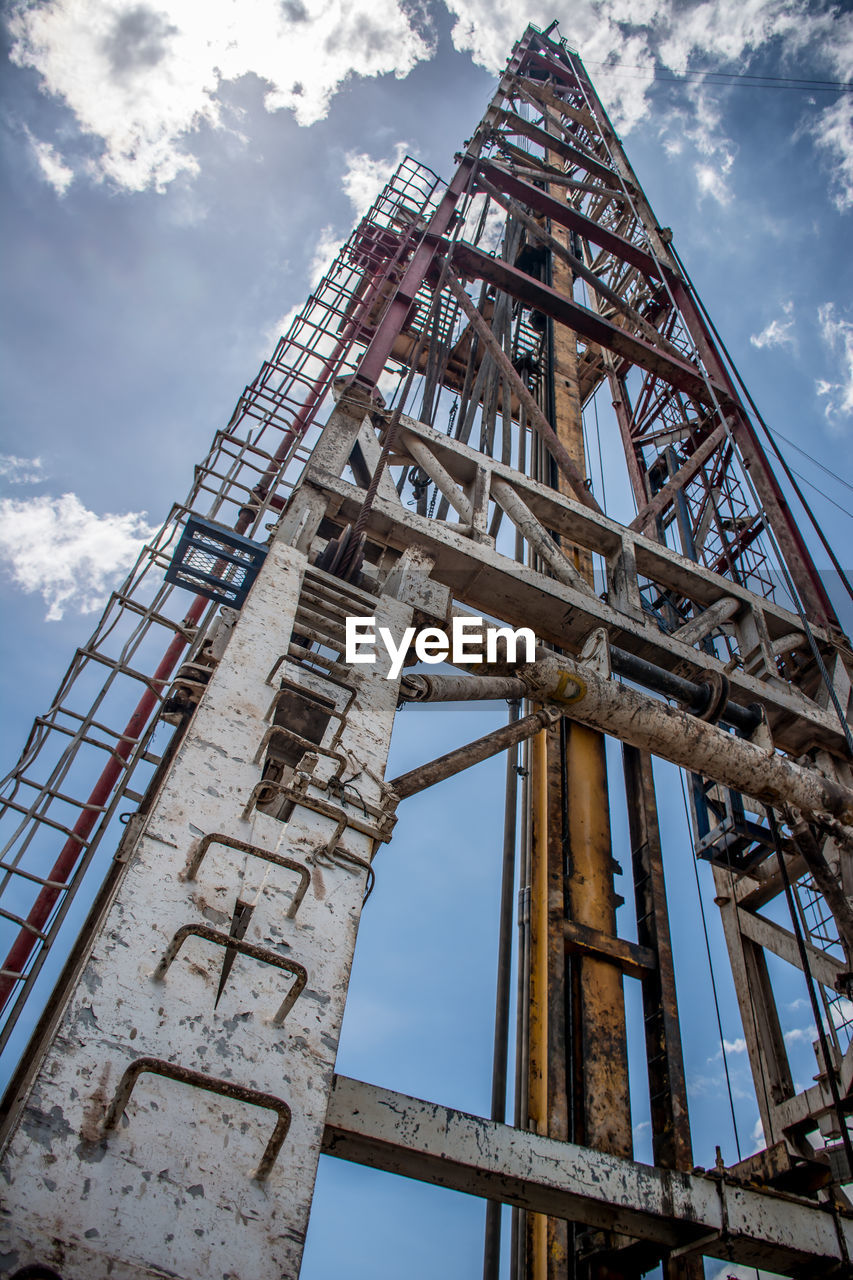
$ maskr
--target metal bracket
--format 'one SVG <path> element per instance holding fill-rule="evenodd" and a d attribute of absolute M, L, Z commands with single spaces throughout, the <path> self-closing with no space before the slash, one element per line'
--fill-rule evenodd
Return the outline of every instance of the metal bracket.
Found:
<path fill-rule="evenodd" d="M 264 1181 L 269 1175 L 289 1130 L 291 1122 L 291 1109 L 285 1101 L 275 1096 L 154 1057 L 141 1057 L 130 1064 L 123 1074 L 103 1121 L 102 1128 L 105 1136 L 111 1130 L 116 1128 L 127 1107 L 132 1091 L 139 1076 L 145 1072 L 157 1075 L 238 1101 L 274 1111 L 278 1117 L 275 1127 L 253 1176 L 256 1181 Z"/>
<path fill-rule="evenodd" d="M 219 833 L 208 833 L 191 846 L 186 867 L 180 874 L 180 879 L 192 881 L 196 879 L 198 870 L 211 844 L 217 843 L 294 871 L 300 876 L 300 882 L 287 913 L 288 918 L 294 918 L 304 898 L 311 880 L 310 872 L 304 864 L 285 856 L 264 849 L 234 837 Z"/>
<path fill-rule="evenodd" d="M 264 791 L 276 793 L 297 805 L 311 810 L 339 822 L 381 843 L 390 841 L 397 816 L 367 803 L 363 807 L 363 811 L 372 813 L 380 819 L 376 824 L 360 819 L 321 797 L 311 795 L 298 786 L 262 780 L 253 788 L 242 815 L 247 818 L 256 804 L 259 796 Z"/>
<path fill-rule="evenodd" d="M 303 965 L 281 956 L 269 949 L 234 937 L 204 924 L 190 923 L 179 928 L 168 945 L 157 967 L 151 975 L 152 980 L 163 981 L 170 966 L 178 954 L 185 940 L 190 936 L 196 936 L 218 945 L 294 974 L 296 981 L 271 1021 L 276 1025 L 281 1025 L 307 983 L 307 971 Z"/>
<path fill-rule="evenodd" d="M 589 633 L 580 651 L 579 660 L 589 666 L 601 679 L 610 679 L 612 674 L 609 637 L 604 627 L 595 629 Z"/>

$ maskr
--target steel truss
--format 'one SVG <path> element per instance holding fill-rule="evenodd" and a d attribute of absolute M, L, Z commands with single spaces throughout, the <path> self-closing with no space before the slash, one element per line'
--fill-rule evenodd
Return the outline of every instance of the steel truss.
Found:
<path fill-rule="evenodd" d="M 170 1188 L 188 1232 L 210 1239 L 223 1204 L 243 1225 L 240 1246 L 206 1244 L 205 1272 L 297 1274 L 320 1149 L 515 1205 L 512 1276 L 633 1277 L 662 1260 L 668 1277 L 699 1277 L 703 1254 L 795 1275 L 850 1275 L 849 1134 L 853 1076 L 848 1010 L 853 941 L 849 646 L 680 260 L 653 214 L 577 54 L 528 27 L 448 185 L 406 160 L 215 439 L 185 503 L 174 509 L 72 666 L 7 782 L 1 913 L 9 928 L 4 1044 L 82 883 L 95 903 L 5 1104 L 4 1153 L 18 1216 L 2 1226 L 19 1259 L 91 1273 L 202 1275 L 191 1238 L 164 1245 L 160 1219 L 132 1214 L 118 1191 L 161 1158 L 172 1125 L 203 1126 L 212 1137 L 188 1158 L 176 1152 Z M 505 1126 L 508 929 L 504 921 L 492 1119 L 486 1121 L 333 1077 L 334 1055 L 362 895 L 404 797 L 509 746 L 505 883 L 512 887 L 517 806 L 521 815 L 519 1009 L 514 1129 Z M 711 859 L 768 1149 L 733 1169 L 694 1173 L 651 754 L 688 770 L 697 854 Z M 343 662 L 343 617 L 383 615 L 397 635 L 412 618 L 442 626 L 459 610 L 534 628 L 542 646 L 535 664 L 501 661 L 483 675 L 381 677 Z M 463 698 L 513 699 L 512 725 L 404 779 L 383 780 L 396 702 Z M 188 512 L 271 546 L 240 616 L 161 583 Z M 622 740 L 639 941 L 616 937 L 610 830 L 583 831 L 582 793 L 607 801 L 602 733 Z M 638 514 L 627 526 L 605 515 L 587 483 L 581 414 L 603 387 L 613 404 Z M 822 1008 L 818 1080 L 798 1094 L 791 1078 L 766 953 L 804 969 Z M 621 977 L 642 980 L 655 1169 L 631 1162 Z M 259 1018 L 232 1030 L 241 1066 L 222 1060 L 220 1017 L 197 976 L 206 969 L 226 1003 L 231 983 Z M 221 1098 L 277 1113 L 264 1153 L 236 1127 Z M 52 1230 L 31 1134 L 52 1146 L 52 1190 L 65 1213 L 61 1237 Z M 95 860 L 123 800 L 136 807 L 112 864 Z M 499 1217 L 488 1215 L 485 1277 L 497 1277 Z M 789 929 L 762 910 L 782 894 L 794 906 Z M 100 1206 L 78 1204 L 82 1169 L 100 1187 Z M 91 1244 L 92 1213 L 111 1219 L 110 1245 Z M 224 1136 L 236 1144 L 227 1168 L 211 1156 Z M 198 1160 L 214 1193 L 198 1201 Z M 391 404 L 380 394 L 391 372 L 400 380 Z M 518 750 L 526 779 L 516 800 Z"/>

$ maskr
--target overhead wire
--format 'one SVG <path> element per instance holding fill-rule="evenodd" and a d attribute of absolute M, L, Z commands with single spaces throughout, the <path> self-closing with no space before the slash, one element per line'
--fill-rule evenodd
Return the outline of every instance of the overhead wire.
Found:
<path fill-rule="evenodd" d="M 853 484 L 847 481 L 822 463 L 780 431 L 774 427 L 771 432 L 771 434 L 783 440 L 787 444 L 813 463 L 817 467 L 830 477 L 836 480 L 847 489 L 853 492 Z"/>
<path fill-rule="evenodd" d="M 838 509 L 843 514 L 853 519 L 853 513 L 832 498 L 811 481 L 793 468 L 791 468 L 792 473 L 800 480 L 811 488 L 826 501 Z"/>
<path fill-rule="evenodd" d="M 733 1093 L 727 1058 L 716 980 L 698 871 L 697 861 L 695 856 L 692 861 L 704 937 L 706 954 L 711 982 L 713 998 L 726 1084 L 736 1150 L 739 1162 L 742 1158 L 738 1128 L 734 1104 Z M 679 778 L 688 832 L 690 828 L 689 810 L 684 789 L 683 771 L 679 769 Z"/>
<path fill-rule="evenodd" d="M 736 87 L 811 92 L 846 93 L 853 91 L 853 82 L 826 80 L 809 77 L 791 77 L 729 71 L 707 71 L 698 68 L 670 74 L 656 66 L 652 68 L 653 80 L 685 84 L 710 82 L 721 87 Z M 583 64 L 602 68 L 610 74 L 634 71 L 647 74 L 650 68 L 639 64 L 597 62 L 585 58 Z"/>
<path fill-rule="evenodd" d="M 853 601 L 853 588 L 834 551 L 792 474 L 788 464 L 750 393 L 726 345 L 703 304 L 683 261 L 672 243 L 670 249 L 702 314 L 750 407 L 756 420 L 770 444 L 792 487 L 848 595 Z M 853 743 L 848 740 L 848 744 L 853 754 Z M 799 610 L 799 597 L 794 600 Z"/>

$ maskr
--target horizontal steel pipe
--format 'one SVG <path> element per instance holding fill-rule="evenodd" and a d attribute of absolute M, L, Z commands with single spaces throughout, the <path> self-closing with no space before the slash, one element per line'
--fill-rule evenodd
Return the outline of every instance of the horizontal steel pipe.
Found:
<path fill-rule="evenodd" d="M 849 826 L 853 821 L 853 791 L 826 778 L 816 770 L 804 768 L 745 739 L 733 735 L 682 710 L 674 708 L 635 689 L 597 675 L 591 668 L 564 655 L 551 655 L 526 668 L 524 675 L 534 698 L 559 707 L 566 716 L 739 791 L 769 805 L 794 807 L 818 820 L 829 814 Z"/>
<path fill-rule="evenodd" d="M 709 704 L 711 691 L 708 685 L 688 680 L 654 664 L 627 651 L 611 646 L 610 655 L 612 669 L 619 674 L 644 685 L 665 696 L 674 698 L 684 703 L 691 713 L 701 715 Z M 757 708 L 741 706 L 729 701 L 720 715 L 721 720 L 748 735 L 752 734 L 761 721 L 761 713 Z"/>
<path fill-rule="evenodd" d="M 523 698 L 528 694 L 527 686 L 521 678 L 508 676 L 491 676 L 427 675 L 418 673 L 406 675 L 401 680 L 400 697 L 406 701 L 427 701 L 436 702 Z"/>
<path fill-rule="evenodd" d="M 561 713 L 555 708 L 545 707 L 537 712 L 507 725 L 496 731 L 391 780 L 388 785 L 400 799 L 413 795 L 488 758 L 534 734 L 558 719 Z"/>

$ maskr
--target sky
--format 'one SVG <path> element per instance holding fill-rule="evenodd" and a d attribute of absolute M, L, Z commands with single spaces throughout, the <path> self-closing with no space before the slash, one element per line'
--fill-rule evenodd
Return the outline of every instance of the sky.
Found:
<path fill-rule="evenodd" d="M 668 226 L 700 294 L 844 563 L 850 566 L 853 405 L 853 268 L 853 95 L 825 84 L 793 89 L 789 80 L 853 81 L 853 8 L 799 0 L 638 0 L 512 5 L 506 0 L 370 0 L 151 0 L 52 0 L 1 8 L 4 67 L 0 88 L 3 278 L 0 474 L 0 588 L 4 758 L 11 766 L 34 716 L 46 707 L 73 651 L 91 632 L 106 594 L 188 484 L 195 464 L 291 316 L 401 156 L 408 152 L 447 178 L 525 24 L 560 20 L 560 32 L 582 55 L 662 225 Z M 343 1072 L 483 1114 L 488 1110 L 498 892 L 502 764 L 496 762 L 407 805 L 394 845 L 381 851 L 376 890 L 365 912 L 338 1061 Z M 482 1206 L 476 1201 L 323 1159 L 303 1277 L 471 1277 L 480 1265 Z M 690 850 L 682 809 L 676 799 L 663 814 L 697 1164 L 736 1160 Z M 742 1150 L 763 1145 L 707 867 L 700 867 Z M 392 771 L 484 732 L 499 712 L 409 709 L 402 714 Z M 620 448 L 612 421 L 603 412 L 590 474 L 611 515 L 629 518 Z M 802 984 L 780 971 L 786 1032 L 799 1084 L 809 1084 L 816 1068 Z M 648 1158 L 648 1123 L 639 1105 L 634 1118 L 638 1157 Z M 625 858 L 624 819 L 615 815 L 614 850 Z M 679 796 L 672 771 L 660 768 L 661 793 Z M 725 83 L 718 72 L 776 79 Z M 637 993 L 629 991 L 629 1011 L 637 1043 Z M 618 752 L 613 752 L 612 793 L 618 795 Z M 710 1264 L 708 1275 L 738 1273 Z"/>

